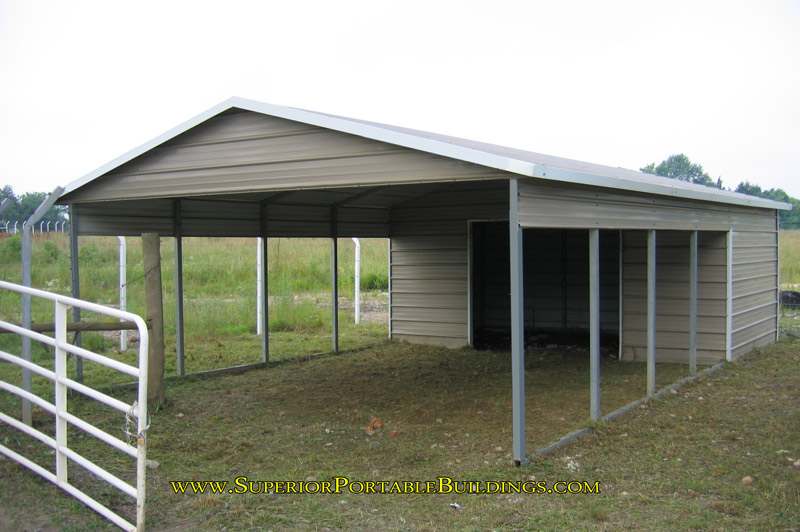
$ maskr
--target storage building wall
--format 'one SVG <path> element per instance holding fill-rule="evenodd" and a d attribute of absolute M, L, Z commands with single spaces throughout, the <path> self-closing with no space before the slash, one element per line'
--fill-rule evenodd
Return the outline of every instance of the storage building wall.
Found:
<path fill-rule="evenodd" d="M 468 259 L 467 221 L 476 219 L 495 220 L 508 218 L 508 182 L 504 180 L 453 184 L 392 209 L 390 216 L 392 226 L 390 256 L 391 314 L 390 330 L 393 339 L 454 347 L 466 346 L 469 342 L 468 289 Z"/>
<path fill-rule="evenodd" d="M 689 331 L 689 232 L 658 231 L 656 235 L 656 352 L 657 362 L 673 362 L 688 363 Z M 700 232 L 698 236 L 698 314 L 697 357 L 699 364 L 712 364 L 725 359 L 726 339 L 726 273 L 727 269 L 726 232 Z M 623 321 L 622 356 L 624 360 L 646 360 L 647 348 L 647 231 L 624 231 L 622 256 L 623 308 Z"/>
<path fill-rule="evenodd" d="M 778 237 L 776 219 L 774 211 L 765 211 L 762 219 L 745 230 L 741 228 L 732 233 L 732 308 L 731 331 L 731 358 L 735 359 L 755 348 L 764 346 L 774 342 L 776 337 L 779 295 L 778 282 Z"/>

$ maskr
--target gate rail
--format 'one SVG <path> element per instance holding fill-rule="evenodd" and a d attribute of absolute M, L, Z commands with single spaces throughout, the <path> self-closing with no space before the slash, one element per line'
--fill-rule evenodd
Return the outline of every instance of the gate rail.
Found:
<path fill-rule="evenodd" d="M 0 452 L 55 484 L 124 530 L 144 532 L 146 476 L 147 387 L 148 333 L 145 321 L 138 315 L 108 307 L 11 283 L 0 281 L 0 288 L 23 294 L 54 301 L 55 338 L 0 320 L 0 327 L 55 348 L 55 372 L 0 350 L 0 359 L 17 365 L 26 370 L 54 381 L 54 404 L 22 388 L 0 380 L 0 390 L 12 393 L 54 415 L 56 419 L 54 438 L 0 411 L 0 420 L 55 450 L 55 474 L 0 443 Z M 67 306 L 75 307 L 135 323 L 139 333 L 138 368 L 68 343 L 67 330 Z M 138 379 L 138 398 L 130 405 L 67 377 L 67 353 L 93 361 Z M 137 460 L 135 487 L 97 465 L 68 447 L 67 436 L 68 423 L 76 427 Z M 127 421 L 136 419 L 136 432 L 127 434 L 136 440 L 134 446 L 67 412 L 67 392 L 69 388 L 124 413 Z M 68 482 L 67 465 L 68 458 L 136 500 L 136 525 L 131 523 Z"/>

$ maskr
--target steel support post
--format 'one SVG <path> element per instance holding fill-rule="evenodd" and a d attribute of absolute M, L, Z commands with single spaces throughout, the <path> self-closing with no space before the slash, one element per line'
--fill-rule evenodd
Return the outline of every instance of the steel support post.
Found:
<path fill-rule="evenodd" d="M 729 230 L 726 236 L 726 248 L 727 252 L 726 267 L 726 359 L 728 362 L 732 361 L 732 340 L 733 318 L 733 230 Z"/>
<path fill-rule="evenodd" d="M 331 293 L 332 301 L 331 305 L 332 317 L 332 350 L 337 353 L 339 349 L 339 340 L 338 335 L 339 331 L 338 322 L 338 249 L 337 234 L 338 230 L 337 211 L 336 207 L 331 207 Z"/>
<path fill-rule="evenodd" d="M 590 302 L 589 306 L 590 314 L 590 416 L 593 421 L 599 420 L 601 415 L 600 396 L 600 347 L 599 343 L 600 331 L 600 273 L 599 250 L 599 229 L 590 229 L 589 234 L 589 254 Z"/>
<path fill-rule="evenodd" d="M 260 209 L 260 229 L 261 235 L 260 258 L 260 272 L 261 282 L 259 288 L 262 303 L 260 317 L 261 340 L 262 354 L 262 362 L 269 362 L 269 303 L 268 296 L 269 292 L 268 263 L 268 240 L 267 236 L 268 224 L 268 208 L 266 204 L 261 204 Z"/>
<path fill-rule="evenodd" d="M 522 230 L 519 224 L 518 198 L 518 179 L 510 179 L 509 206 L 510 279 L 511 305 L 512 381 L 512 420 L 513 442 L 513 457 L 515 465 L 521 465 L 526 462 L 525 419 L 525 384 L 524 361 L 524 300 L 523 237 Z"/>
<path fill-rule="evenodd" d="M 177 375 L 182 376 L 185 374 L 185 356 L 184 311 L 183 282 L 183 257 L 182 234 L 182 213 L 180 200 L 174 200 L 174 236 L 175 240 L 174 259 L 174 281 L 175 315 L 176 355 L 176 367 Z"/>
<path fill-rule="evenodd" d="M 696 375 L 697 371 L 697 327 L 698 305 L 698 231 L 692 231 L 690 235 L 689 254 L 690 260 L 689 273 L 689 363 L 691 375 Z"/>
<path fill-rule="evenodd" d="M 649 230 L 647 240 L 647 392 L 650 397 L 654 396 L 656 391 L 656 369 L 655 365 L 656 361 L 656 230 Z"/>

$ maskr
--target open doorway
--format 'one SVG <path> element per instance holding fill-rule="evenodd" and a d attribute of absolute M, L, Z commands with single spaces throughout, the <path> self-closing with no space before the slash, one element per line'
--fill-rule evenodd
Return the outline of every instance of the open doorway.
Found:
<path fill-rule="evenodd" d="M 574 345 L 588 345 L 589 333 L 589 257 L 588 230 L 559 229 L 524 229 L 523 234 L 525 335 L 526 343 Z M 510 299 L 508 222 L 471 222 L 470 303 L 472 343 L 476 348 L 501 348 L 510 346 Z M 604 230 L 600 232 L 600 312 L 601 344 L 607 347 L 618 345 L 620 307 L 619 284 L 619 231 Z"/>

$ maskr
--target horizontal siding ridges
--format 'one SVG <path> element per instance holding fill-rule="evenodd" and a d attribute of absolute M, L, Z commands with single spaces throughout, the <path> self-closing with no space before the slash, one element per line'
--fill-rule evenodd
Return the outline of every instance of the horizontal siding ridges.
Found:
<path fill-rule="evenodd" d="M 658 231 L 656 259 L 656 338 L 657 360 L 661 362 L 688 362 L 689 328 L 689 232 L 673 231 Z M 698 362 L 703 363 L 718 362 L 725 357 L 726 297 L 726 246 L 725 233 L 698 232 Z M 623 239 L 623 359 L 642 360 L 646 358 L 647 322 L 646 259 L 647 231 L 624 231 Z"/>
<path fill-rule="evenodd" d="M 773 231 L 755 231 L 745 232 L 737 231 L 733 233 L 733 264 L 731 352 L 734 359 L 757 347 L 763 346 L 774 341 L 776 331 L 779 293 L 778 284 L 778 249 L 777 232 Z"/>
<path fill-rule="evenodd" d="M 599 228 L 618 229 L 692 229 L 722 231 L 732 228 L 750 231 L 768 231 L 774 228 L 774 211 L 762 209 L 750 209 L 704 202 L 680 200 L 619 191 L 610 191 L 593 187 L 567 184 L 556 186 L 530 180 L 520 180 L 520 223 L 525 227 Z"/>
<path fill-rule="evenodd" d="M 436 235 L 438 236 L 393 237 L 390 256 L 391 272 L 391 323 L 392 337 L 413 342 L 455 346 L 467 344 L 467 249 L 465 236 Z"/>
<path fill-rule="evenodd" d="M 254 113 L 223 113 L 166 143 L 138 157 L 71 194 L 67 201 L 119 200 L 142 198 L 247 193 L 258 191 L 332 187 L 354 185 L 376 185 L 480 179 L 508 179 L 509 174 L 498 170 L 344 133 Z"/>

